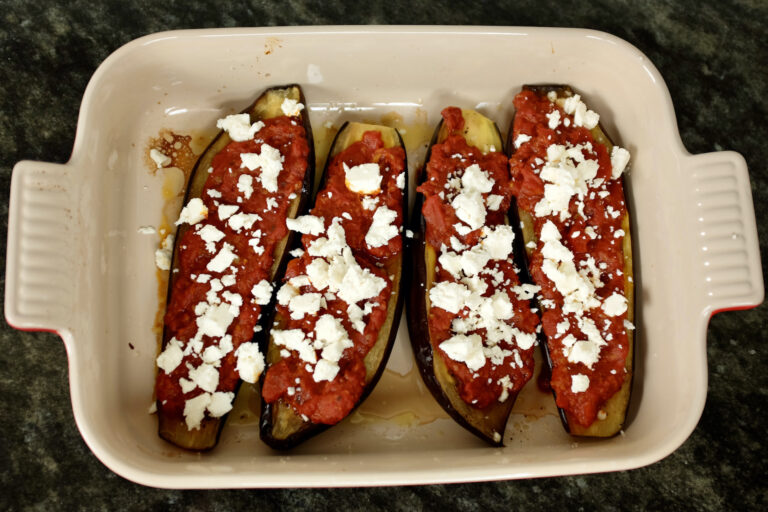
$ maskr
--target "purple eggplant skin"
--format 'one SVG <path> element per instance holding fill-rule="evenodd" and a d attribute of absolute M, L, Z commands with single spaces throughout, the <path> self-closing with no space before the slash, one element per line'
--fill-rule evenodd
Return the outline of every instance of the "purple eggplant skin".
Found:
<path fill-rule="evenodd" d="M 171 418 L 162 414 L 160 405 L 158 402 L 158 433 L 161 438 L 181 448 L 194 451 L 206 451 L 215 448 L 224 425 L 226 416 L 219 418 L 204 417 L 198 430 L 188 431 L 184 418 Z M 275 109 L 275 102 L 290 96 L 306 106 L 306 101 L 301 87 L 295 84 L 268 88 L 248 107 L 241 112 L 250 114 L 252 123 L 258 120 L 283 115 L 279 108 Z M 210 166 L 212 160 L 231 140 L 226 131 L 220 131 L 200 156 L 190 176 L 183 204 L 187 204 L 190 199 L 200 196 L 208 176 L 207 170 Z M 313 136 L 307 109 L 303 109 L 300 116 L 305 131 L 310 151 L 301 191 L 288 215 L 294 217 L 305 214 L 308 206 L 315 174 L 315 160 Z M 281 280 L 290 257 L 288 251 L 299 237 L 296 232 L 289 232 L 280 244 L 275 248 L 273 265 L 270 272 L 273 281 Z M 262 328 L 261 332 L 255 333 L 252 341 L 259 344 L 263 353 L 267 344 L 266 330 L 271 324 L 277 296 L 273 293 L 270 303 L 262 308 L 259 324 Z M 170 304 L 170 297 L 177 274 L 173 272 L 178 256 L 178 246 L 174 245 L 166 304 Z M 176 245 L 190 225 L 184 224 L 178 228 L 175 239 Z M 165 327 L 163 333 L 163 349 L 171 338 Z M 235 393 L 239 390 L 241 383 L 238 383 Z"/>
<path fill-rule="evenodd" d="M 408 295 L 407 312 L 409 334 L 415 358 L 423 381 L 441 407 L 460 425 L 492 446 L 503 446 L 503 435 L 507 421 L 517 396 L 512 394 L 504 403 L 498 403 L 482 409 L 475 408 L 463 401 L 459 395 L 455 381 L 440 357 L 435 355 L 431 341 L 428 321 L 429 315 L 427 304 L 429 277 L 427 258 L 432 261 L 433 268 L 436 261 L 436 250 L 427 244 L 425 238 L 426 226 L 422 211 L 424 199 L 422 194 L 418 193 L 411 224 L 411 229 L 414 233 L 411 254 L 412 285 Z M 525 269 L 522 257 L 524 250 L 515 208 L 507 212 L 508 221 L 516 233 L 513 249 L 516 264 L 521 270 Z M 425 161 L 429 162 L 433 145 L 443 141 L 441 136 L 442 120 L 435 130 Z M 498 137 L 496 147 L 500 147 L 502 138 L 497 126 L 493 123 L 494 133 L 488 135 Z M 426 162 L 417 179 L 419 184 L 423 183 L 427 177 Z M 521 274 L 521 281 L 526 282 Z"/>
<path fill-rule="evenodd" d="M 404 302 L 404 291 L 410 284 L 404 281 L 410 274 L 406 272 L 409 250 L 409 239 L 404 236 L 400 258 L 391 261 L 387 267 L 390 275 L 399 275 L 399 282 L 395 287 L 397 295 L 392 307 L 388 313 L 388 321 L 383 325 L 376 343 L 366 357 L 366 381 L 362 395 L 350 413 L 355 409 L 370 395 L 384 371 L 395 340 Z M 288 450 L 323 432 L 332 426 L 303 420 L 290 406 L 281 400 L 272 404 L 261 399 L 260 438 L 273 449 Z M 325 188 L 329 166 L 333 157 L 358 139 L 346 140 L 347 130 L 359 130 L 363 124 L 347 122 L 342 126 L 332 143 L 318 190 Z M 268 367 L 279 360 L 279 349 L 269 338 L 269 348 L 265 352 Z M 408 219 L 408 178 L 403 191 L 403 220 Z M 283 319 L 279 313 L 275 313 L 271 329 L 278 328 L 282 325 Z M 394 130 L 399 146 L 405 149 L 405 145 L 398 131 Z M 301 248 L 301 241 L 298 237 L 293 248 Z M 407 156 L 403 167 L 407 173 Z M 266 369 L 261 378 L 262 382 L 266 375 Z"/>
<path fill-rule="evenodd" d="M 603 408 L 606 414 L 605 419 L 597 419 L 588 427 L 584 427 L 574 421 L 569 421 L 569 412 L 558 407 L 558 411 L 565 431 L 574 436 L 606 438 L 616 436 L 624 426 L 632 388 L 634 372 L 634 359 L 637 331 L 629 330 L 628 337 L 630 348 L 625 363 L 626 375 L 623 385 L 612 398 L 608 400 Z M 633 276 L 633 256 L 629 201 L 625 201 L 628 210 L 622 222 L 622 228 L 626 233 L 623 246 L 624 255 L 625 295 L 628 300 L 628 321 L 634 322 L 634 307 L 636 303 L 634 284 L 630 280 Z M 544 97 L 550 92 L 555 92 L 558 98 L 573 96 L 574 92 L 570 85 L 556 84 L 541 84 L 537 85 L 524 85 L 521 90 L 530 91 Z M 530 214 L 522 210 L 517 210 L 521 221 L 524 243 L 536 241 Z M 600 123 L 591 132 L 596 142 L 605 145 L 609 153 L 615 144 Z M 540 346 L 547 366 L 551 374 L 553 364 L 545 337 L 542 330 Z M 507 145 L 508 156 L 512 156 L 515 150 L 514 141 L 514 116 L 508 132 Z M 522 254 L 526 259 L 525 269 L 527 274 L 527 260 L 532 250 L 527 250 Z M 556 391 L 552 389 L 553 396 L 556 400 Z M 533 283 L 529 275 L 527 282 Z M 539 312 L 543 310 L 539 305 Z"/>

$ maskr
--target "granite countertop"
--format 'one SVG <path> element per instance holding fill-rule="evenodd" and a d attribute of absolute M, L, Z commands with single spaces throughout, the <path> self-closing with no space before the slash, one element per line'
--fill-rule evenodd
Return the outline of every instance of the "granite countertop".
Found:
<path fill-rule="evenodd" d="M 140 36 L 167 29 L 272 25 L 349 24 L 442 24 L 568 26 L 604 30 L 634 44 L 652 60 L 667 82 L 675 108 L 682 140 L 691 154 L 730 149 L 743 154 L 749 166 L 764 269 L 768 250 L 768 146 L 765 141 L 768 112 L 768 44 L 768 4 L 760 0 L 725 0 L 717 2 L 595 1 L 576 8 L 561 2 L 487 2 L 472 7 L 441 0 L 347 2 L 299 0 L 279 3 L 222 1 L 205 5 L 201 2 L 108 1 L 103 3 L 5 0 L 0 15 L 0 188 L 3 223 L 0 238 L 5 244 L 11 169 L 19 159 L 66 162 L 72 150 L 80 101 L 89 78 L 102 60 L 123 44 Z M 768 430 L 764 422 L 768 397 L 766 305 L 752 310 L 719 314 L 712 318 L 708 334 L 709 388 L 704 414 L 690 438 L 672 455 L 648 467 L 625 472 L 523 481 L 365 489 L 201 491 L 174 491 L 145 488 L 113 474 L 88 450 L 75 425 L 70 402 L 65 346 L 53 334 L 19 332 L 4 324 L 0 331 L 0 510 L 99 509 L 227 510 L 243 508 L 382 509 L 546 509 L 563 508 L 745 510 L 768 509 Z"/>

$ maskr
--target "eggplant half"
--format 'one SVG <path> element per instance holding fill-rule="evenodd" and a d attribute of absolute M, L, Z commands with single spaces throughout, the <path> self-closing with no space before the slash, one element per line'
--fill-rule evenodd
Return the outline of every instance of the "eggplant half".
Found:
<path fill-rule="evenodd" d="M 621 388 L 601 407 L 597 417 L 591 425 L 584 427 L 573 418 L 572 413 L 558 406 L 559 414 L 566 431 L 575 436 L 604 438 L 614 436 L 620 432 L 624 424 L 630 398 L 633 377 L 634 345 L 635 331 L 627 328 L 627 341 L 630 347 L 624 363 L 625 375 Z M 629 206 L 625 199 L 627 212 L 622 219 L 621 228 L 625 233 L 622 244 L 623 258 L 624 292 L 627 302 L 627 321 L 634 323 L 635 296 Z M 517 208 L 524 241 L 527 260 L 531 259 L 534 249 L 538 244 L 538 238 L 534 226 L 532 214 L 521 208 Z M 574 92 L 569 85 L 548 84 L 546 85 L 525 85 L 521 90 L 534 92 L 539 96 L 546 96 L 552 93 L 560 100 L 574 96 Z M 595 142 L 604 146 L 611 155 L 614 144 L 599 122 L 590 132 Z M 514 118 L 508 134 L 507 146 L 510 157 L 515 153 L 515 146 L 513 142 L 518 135 L 514 132 Z M 553 368 L 553 363 L 548 343 L 540 343 L 550 375 Z M 552 389 L 553 397 L 557 398 L 556 390 Z"/>
<path fill-rule="evenodd" d="M 165 414 L 160 399 L 157 400 L 157 409 L 159 424 L 159 436 L 169 442 L 182 448 L 197 451 L 209 450 L 217 444 L 226 416 L 216 418 L 205 415 L 198 429 L 189 430 L 183 416 Z M 268 88 L 247 108 L 241 112 L 249 115 L 251 123 L 278 117 L 285 115 L 282 109 L 283 102 L 287 99 L 306 105 L 302 89 L 298 84 Z M 215 156 L 221 152 L 232 140 L 226 130 L 221 130 L 200 156 L 190 176 L 183 204 L 187 204 L 192 199 L 201 197 Z M 287 217 L 292 218 L 305 213 L 311 193 L 315 169 L 314 147 L 311 127 L 307 108 L 298 113 L 306 135 L 309 151 L 306 170 L 302 182 L 301 191 L 292 199 L 287 211 Z M 269 271 L 270 280 L 279 281 L 283 274 L 289 257 L 288 250 L 294 243 L 294 239 L 298 237 L 296 233 L 290 231 L 276 245 L 273 252 L 273 262 Z M 180 241 L 191 226 L 183 223 L 177 230 L 170 270 L 167 305 L 171 305 L 171 295 L 179 275 L 180 249 Z M 255 333 L 251 341 L 258 344 L 263 354 L 266 343 L 265 329 L 271 324 L 271 313 L 274 309 L 275 298 L 273 292 L 270 304 L 263 306 L 258 324 L 262 329 Z M 164 326 L 163 335 L 163 350 L 174 335 Z M 236 394 L 241 384 L 239 381 L 234 391 Z"/>
<path fill-rule="evenodd" d="M 408 297 L 407 316 L 410 339 L 418 367 L 423 380 L 435 399 L 454 420 L 469 431 L 493 446 L 503 446 L 503 433 L 517 396 L 514 392 L 503 402 L 496 401 L 484 408 L 478 408 L 468 403 L 460 396 L 457 380 L 446 364 L 442 356 L 435 353 L 429 327 L 430 307 L 430 291 L 437 278 L 439 248 L 433 247 L 426 239 L 426 222 L 422 212 L 425 196 L 418 193 L 411 225 L 414 236 L 411 253 L 412 277 L 413 282 Z M 500 131 L 494 122 L 475 111 L 462 109 L 461 113 L 464 120 L 464 128 L 461 133 L 468 145 L 476 147 L 484 153 L 491 151 L 501 151 L 503 147 Z M 441 120 L 435 131 L 422 169 L 417 179 L 419 186 L 427 179 L 426 165 L 430 160 L 434 146 L 445 141 L 450 134 L 445 123 Z M 516 212 L 512 210 L 507 213 L 507 223 L 512 226 L 516 233 L 513 245 L 513 253 L 517 266 L 523 269 L 524 260 L 519 258 L 523 251 L 521 238 L 517 232 Z"/>
<path fill-rule="evenodd" d="M 370 394 L 379 380 L 385 368 L 395 340 L 402 312 L 403 302 L 402 286 L 404 257 L 407 252 L 407 238 L 403 237 L 402 251 L 395 257 L 386 259 L 383 264 L 383 268 L 392 279 L 392 293 L 387 303 L 386 316 L 375 342 L 364 358 L 365 370 L 364 388 L 358 400 L 348 414 L 361 404 Z M 292 406 L 281 398 L 269 404 L 262 395 L 261 406 L 260 431 L 261 440 L 273 448 L 282 450 L 289 449 L 326 430 L 333 425 L 314 422 L 298 413 Z M 379 131 L 385 148 L 401 147 L 405 151 L 405 146 L 399 133 L 393 128 L 372 124 L 353 122 L 347 122 L 340 129 L 331 145 L 319 187 L 322 192 L 328 180 L 328 170 L 337 155 L 355 143 L 361 141 L 365 133 L 371 131 Z M 266 358 L 267 369 L 262 375 L 262 386 L 270 367 L 282 360 L 281 349 L 270 335 Z M 279 311 L 275 311 L 271 331 L 285 328 L 288 319 Z M 402 192 L 402 219 L 407 219 L 408 180 L 406 179 Z M 407 174 L 407 162 L 404 155 L 403 172 Z"/>

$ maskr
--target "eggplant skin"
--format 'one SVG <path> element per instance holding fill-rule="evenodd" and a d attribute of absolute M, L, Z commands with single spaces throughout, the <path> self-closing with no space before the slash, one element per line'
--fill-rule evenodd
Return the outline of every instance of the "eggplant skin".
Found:
<path fill-rule="evenodd" d="M 503 436 L 508 418 L 518 395 L 513 393 L 504 403 L 497 403 L 482 409 L 477 409 L 464 402 L 459 395 L 457 385 L 442 359 L 435 355 L 430 336 L 428 297 L 433 271 L 436 265 L 437 252 L 425 240 L 426 226 L 422 211 L 424 199 L 423 194 L 418 194 L 411 224 L 414 235 L 410 259 L 412 284 L 408 295 L 407 314 L 409 334 L 414 355 L 423 381 L 441 407 L 459 424 L 467 430 L 492 446 L 503 447 Z M 489 120 L 472 111 L 462 111 L 471 113 L 469 118 L 481 124 L 469 123 L 465 114 L 465 138 L 472 137 L 475 142 L 485 139 L 486 144 L 502 148 L 501 136 L 497 126 Z M 515 231 L 514 254 L 518 268 L 524 269 L 522 238 L 519 233 L 516 209 L 511 209 L 507 214 L 509 223 Z M 442 120 L 436 127 L 425 161 L 429 162 L 433 145 L 442 142 Z M 426 180 L 426 162 L 418 178 L 419 185 Z"/>
<path fill-rule="evenodd" d="M 396 337 L 404 303 L 403 286 L 409 286 L 402 280 L 411 274 L 406 273 L 410 246 L 408 238 L 403 235 L 403 244 L 400 258 L 391 261 L 390 274 L 398 276 L 398 283 L 393 287 L 397 293 L 396 300 L 388 306 L 388 320 L 382 326 L 378 340 L 366 356 L 366 382 L 360 398 L 350 412 L 352 412 L 370 395 L 385 369 Z M 334 426 L 306 421 L 294 411 L 292 407 L 281 400 L 271 404 L 261 398 L 260 437 L 264 443 L 276 450 L 289 450 Z M 335 154 L 346 148 L 345 137 L 352 130 L 360 131 L 366 125 L 346 122 L 337 133 L 331 145 L 318 190 L 322 190 L 325 186 L 328 176 L 328 169 Z M 279 358 L 279 348 L 271 342 L 271 338 L 267 337 L 268 347 L 265 353 L 268 366 Z M 408 219 L 408 194 L 409 180 L 406 178 L 403 193 L 403 220 Z M 279 327 L 283 320 L 279 314 L 275 312 L 270 330 Z M 405 145 L 399 132 L 393 130 L 397 137 L 397 144 L 405 150 Z M 292 249 L 301 247 L 301 238 L 297 237 Z M 407 155 L 404 164 L 404 173 L 408 170 Z M 265 370 L 260 379 L 262 384 L 268 370 Z M 388 330 L 385 336 L 381 335 Z"/>
<path fill-rule="evenodd" d="M 174 418 L 163 415 L 161 405 L 158 400 L 158 435 L 165 440 L 181 448 L 193 451 L 208 451 L 215 447 L 219 439 L 225 423 L 226 415 L 219 418 L 204 417 L 199 430 L 189 431 L 184 419 Z M 201 154 L 191 173 L 183 201 L 185 205 L 190 199 L 200 196 L 207 177 L 207 170 L 213 157 L 232 141 L 222 129 Z M 298 93 L 298 101 L 306 106 L 306 100 L 301 86 L 296 83 L 282 86 L 276 86 L 265 89 L 254 102 L 241 112 L 249 114 L 252 122 L 266 118 L 277 117 L 283 113 L 275 111 L 271 98 L 280 98 Z M 305 108 L 300 115 L 309 147 L 307 166 L 299 196 L 294 201 L 288 216 L 295 217 L 306 213 L 314 181 L 315 164 L 314 140 L 308 113 Z M 273 265 L 270 272 L 273 281 L 281 280 L 289 260 L 288 249 L 295 244 L 295 239 L 299 238 L 296 233 L 290 231 L 275 249 Z M 263 354 L 266 349 L 267 339 L 265 330 L 271 324 L 276 298 L 274 294 L 269 304 L 262 307 L 259 322 L 262 331 L 254 334 L 252 341 L 258 344 Z M 177 268 L 178 254 L 178 243 L 183 233 L 190 226 L 182 225 L 178 229 L 176 234 L 166 303 L 170 305 L 170 298 L 176 274 L 172 270 Z M 164 327 L 163 334 L 163 348 L 171 336 Z M 235 394 L 239 391 L 241 382 L 237 383 Z"/>
<path fill-rule="evenodd" d="M 634 360 L 637 330 L 628 330 L 629 351 L 625 362 L 626 376 L 621 388 L 605 404 L 602 409 L 607 413 L 604 419 L 597 419 L 588 427 L 583 427 L 575 421 L 570 420 L 568 411 L 558 407 L 558 411 L 564 428 L 571 435 L 581 437 L 595 437 L 599 438 L 612 437 L 618 434 L 624 426 L 628 409 L 634 377 Z M 634 276 L 633 268 L 630 203 L 625 200 L 627 214 L 622 221 L 622 229 L 626 232 L 623 245 L 624 258 L 625 292 L 628 302 L 628 320 L 634 323 L 634 311 L 636 300 L 633 282 L 628 280 Z M 559 84 L 538 84 L 536 85 L 523 85 L 522 90 L 545 96 L 550 92 L 555 92 L 559 98 L 572 96 L 575 92 L 569 85 Z M 520 209 L 518 213 L 521 221 L 524 243 L 536 241 L 532 221 L 530 214 Z M 599 123 L 591 132 L 595 141 L 606 146 L 609 152 L 614 145 L 613 141 Z M 540 336 L 544 339 L 540 343 L 545 362 L 551 374 L 553 365 L 543 330 Z M 515 151 L 513 142 L 515 137 L 513 116 L 508 133 L 507 144 L 508 154 L 511 158 Z M 556 391 L 552 389 L 553 396 L 556 401 Z M 627 184 L 622 175 L 623 185 Z M 528 275 L 528 282 L 533 283 Z M 530 254 L 526 252 L 526 259 Z M 528 269 L 527 262 L 524 268 Z"/>

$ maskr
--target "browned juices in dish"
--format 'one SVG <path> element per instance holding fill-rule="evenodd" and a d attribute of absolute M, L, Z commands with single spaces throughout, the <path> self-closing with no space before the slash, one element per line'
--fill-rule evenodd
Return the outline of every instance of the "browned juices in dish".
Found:
<path fill-rule="evenodd" d="M 632 272 L 628 217 L 621 175 L 630 157 L 625 150 L 613 146 L 598 126 L 598 116 L 568 89 L 543 87 L 526 88 L 513 99 L 516 110 L 510 142 L 512 186 L 526 234 L 530 274 L 540 288 L 539 301 L 542 308 L 542 322 L 552 368 L 551 387 L 555 394 L 557 406 L 565 412 L 571 433 L 602 436 L 615 434 L 623 421 L 631 374 L 632 326 Z M 620 390 L 627 395 L 622 404 L 606 405 Z M 610 428 L 602 429 L 595 423 L 614 413 Z"/>
<path fill-rule="evenodd" d="M 214 445 L 218 432 L 218 420 L 231 409 L 239 379 L 256 383 L 263 368 L 263 356 L 257 343 L 251 340 L 263 328 L 259 324 L 263 307 L 271 301 L 273 276 L 288 233 L 286 218 L 296 214 L 310 170 L 311 145 L 301 110 L 303 105 L 277 89 L 275 102 L 289 102 L 278 115 L 257 120 L 243 114 L 218 121 L 225 132 L 211 144 L 215 154 L 204 154 L 195 171 L 179 222 L 168 303 L 164 319 L 164 347 L 157 360 L 158 370 L 155 388 L 161 436 L 185 448 L 204 449 Z"/>
<path fill-rule="evenodd" d="M 341 129 L 329 157 L 320 191 L 310 214 L 289 223 L 290 228 L 302 233 L 302 247 L 291 253 L 297 257 L 288 263 L 283 285 L 277 295 L 276 312 L 267 359 L 269 365 L 263 381 L 262 439 L 274 447 L 283 448 L 297 444 L 326 426 L 336 424 L 348 415 L 375 383 L 386 362 L 396 330 L 400 302 L 399 295 L 403 247 L 402 230 L 406 192 L 405 152 L 395 129 L 350 122 Z"/>
<path fill-rule="evenodd" d="M 408 313 L 411 339 L 422 376 L 438 402 L 461 425 L 492 444 L 501 445 L 504 427 L 518 393 L 534 373 L 533 353 L 540 318 L 529 307 L 529 299 L 533 296 L 531 285 L 521 284 L 514 258 L 515 233 L 507 217 L 511 199 L 508 164 L 495 123 L 476 112 L 450 107 L 442 111 L 443 120 L 436 133 L 418 191 L 424 194 L 414 256 L 415 276 Z"/>

